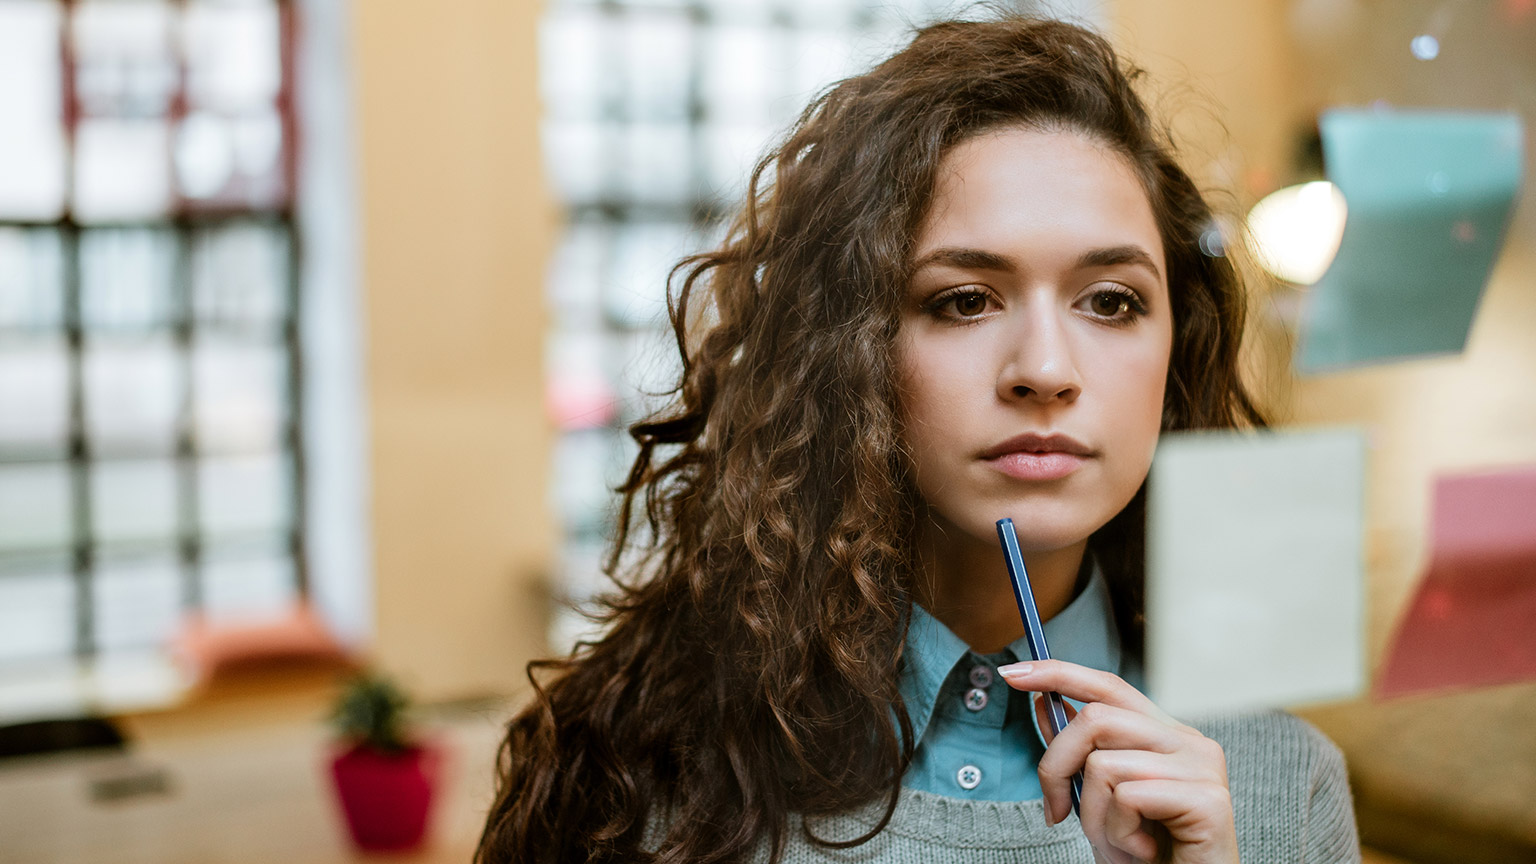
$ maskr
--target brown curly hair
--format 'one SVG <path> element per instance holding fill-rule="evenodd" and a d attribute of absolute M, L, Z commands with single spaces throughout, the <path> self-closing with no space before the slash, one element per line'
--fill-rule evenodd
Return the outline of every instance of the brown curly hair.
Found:
<path fill-rule="evenodd" d="M 529 664 L 537 697 L 512 720 L 499 757 L 499 789 L 476 854 L 479 863 L 585 861 L 726 862 L 746 860 L 763 842 L 777 861 L 791 814 L 825 815 L 884 798 L 885 818 L 866 836 L 826 846 L 863 844 L 887 825 L 912 748 L 912 726 L 897 686 L 913 597 L 916 502 L 903 457 L 892 352 L 913 240 L 927 207 L 941 158 L 957 143 L 984 130 L 1016 124 L 1080 130 L 1126 156 L 1144 184 L 1164 242 L 1175 327 L 1162 428 L 1263 425 L 1237 371 L 1245 304 L 1242 283 L 1230 260 L 1199 251 L 1213 214 L 1132 88 L 1140 72 L 1124 66 L 1104 39 L 1071 24 L 1013 17 L 927 26 L 897 55 L 823 93 L 754 172 L 746 203 L 721 247 L 683 261 L 669 311 L 684 369 L 670 408 L 630 429 L 640 449 L 624 484 L 617 533 L 607 568 L 619 589 L 604 602 L 605 635 L 563 659 Z M 1089 541 L 1108 579 L 1125 645 L 1140 653 L 1144 495 L 1140 494 Z"/>

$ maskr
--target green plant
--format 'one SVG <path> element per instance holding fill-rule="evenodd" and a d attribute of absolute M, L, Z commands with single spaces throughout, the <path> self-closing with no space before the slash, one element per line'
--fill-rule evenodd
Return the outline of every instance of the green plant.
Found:
<path fill-rule="evenodd" d="M 358 745 L 383 753 L 398 753 L 409 748 L 405 726 L 405 713 L 410 703 L 405 694 L 388 678 L 376 672 L 364 671 L 346 682 L 329 719 L 342 737 Z"/>

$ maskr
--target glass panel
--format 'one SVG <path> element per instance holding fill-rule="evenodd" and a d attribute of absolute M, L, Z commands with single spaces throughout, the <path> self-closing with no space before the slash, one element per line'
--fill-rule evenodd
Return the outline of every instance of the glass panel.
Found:
<path fill-rule="evenodd" d="M 280 115 L 275 111 L 267 111 L 226 117 L 209 111 L 191 113 L 178 128 L 175 155 L 178 181 L 184 197 L 228 206 L 271 207 L 282 202 L 285 182 L 282 170 L 284 136 Z"/>
<path fill-rule="evenodd" d="M 0 4 L 0 117 L 4 117 L 4 134 L 0 134 L 0 218 L 51 220 L 63 212 L 66 158 L 62 117 L 60 34 L 63 24 L 61 4 L 52 0 L 14 0 Z"/>
<path fill-rule="evenodd" d="M 665 326 L 667 280 L 669 271 L 690 249 L 691 232 L 688 225 L 677 223 L 636 223 L 616 227 L 613 251 L 613 264 L 604 298 L 605 310 L 612 321 L 628 327 L 650 327 Z"/>
<path fill-rule="evenodd" d="M 93 222 L 160 218 L 169 212 L 173 203 L 170 176 L 171 160 L 169 126 L 164 120 L 95 119 L 81 121 L 76 134 L 74 207 L 78 219 Z"/>
<path fill-rule="evenodd" d="M 62 655 L 72 653 L 75 628 L 75 588 L 70 575 L 61 571 L 29 574 L 0 574 L 0 662 Z"/>
<path fill-rule="evenodd" d="M 771 103 L 777 94 L 776 82 L 784 80 L 784 64 L 771 33 L 763 28 L 740 26 L 723 26 L 706 31 L 703 69 L 698 77 L 707 116 L 714 122 L 769 124 L 776 118 Z"/>
<path fill-rule="evenodd" d="M 616 410 L 616 394 L 604 363 L 605 339 L 601 331 L 591 326 L 558 328 L 546 344 L 547 392 L 547 409 L 551 419 L 561 430 L 573 430 L 604 426 L 614 419 Z"/>
<path fill-rule="evenodd" d="M 688 118 L 690 97 L 689 86 L 693 45 L 693 31 L 688 18 L 681 14 L 650 14 L 630 21 L 624 31 L 624 70 L 621 79 L 626 85 L 624 97 L 628 115 L 633 118 L 684 121 Z"/>
<path fill-rule="evenodd" d="M 200 462 L 198 482 L 201 529 L 213 535 L 226 534 L 270 533 L 285 530 L 291 523 L 291 480 L 288 460 L 277 453 L 233 458 L 211 458 Z"/>
<path fill-rule="evenodd" d="M 173 637 L 180 622 L 181 610 L 182 571 L 173 554 L 167 552 L 147 559 L 101 560 L 92 581 L 92 595 L 96 610 L 95 639 L 101 651 L 163 644 Z"/>
<path fill-rule="evenodd" d="M 203 453 L 222 453 L 276 450 L 281 440 L 283 421 L 286 413 L 287 369 L 286 352 L 281 344 L 257 345 L 200 341 L 193 351 L 194 407 L 198 450 Z"/>
<path fill-rule="evenodd" d="M 243 328 L 267 328 L 279 324 L 285 315 L 288 290 L 287 237 L 285 230 L 276 226 L 250 223 L 209 230 L 198 237 L 193 254 L 193 309 L 199 324 Z"/>
<path fill-rule="evenodd" d="M 704 127 L 702 163 L 705 168 L 705 180 L 712 193 L 733 206 L 744 197 L 749 176 L 757 158 L 761 155 L 776 132 L 771 125 L 709 125 Z"/>
<path fill-rule="evenodd" d="M 794 43 L 795 53 L 792 83 L 793 100 L 805 103 L 822 88 L 859 71 L 853 62 L 855 39 L 852 33 L 823 30 L 808 30 L 800 32 Z"/>
<path fill-rule="evenodd" d="M 80 0 L 72 20 L 77 80 L 77 99 L 86 114 L 122 117 L 151 117 L 168 113 L 178 74 L 171 38 L 174 26 L 171 5 L 163 0 Z"/>
<path fill-rule="evenodd" d="M 618 434 L 606 429 L 590 429 L 562 434 L 556 441 L 551 490 L 555 509 L 567 531 L 573 534 L 599 534 L 606 531 L 614 500 L 609 488 L 621 478 L 625 466 L 620 463 L 621 448 L 617 446 Z"/>
<path fill-rule="evenodd" d="M 167 337 L 146 337 L 133 342 L 88 340 L 84 352 L 85 416 L 88 436 L 99 455 L 118 452 L 165 453 L 173 451 L 182 390 L 182 374 L 172 341 Z"/>
<path fill-rule="evenodd" d="M 145 329 L 169 324 L 173 320 L 176 255 L 176 238 L 170 230 L 136 229 L 93 229 L 82 232 L 80 243 L 81 310 L 83 323 L 91 329 Z"/>
<path fill-rule="evenodd" d="M 239 111 L 268 106 L 276 98 L 282 78 L 280 20 L 276 4 L 268 0 L 220 0 L 216 2 L 192 2 L 186 8 L 183 29 L 183 41 L 188 67 L 188 98 L 194 106 Z"/>
<path fill-rule="evenodd" d="M 601 114 L 606 79 L 603 73 L 604 44 L 611 44 L 614 37 L 609 26 L 608 16 L 581 11 L 547 17 L 540 28 L 540 87 L 545 107 L 550 115 L 573 119 L 594 120 Z"/>
<path fill-rule="evenodd" d="M 558 198 L 566 203 L 574 205 L 597 203 L 610 193 L 611 173 L 608 160 L 604 157 L 612 142 L 617 141 L 621 130 L 616 124 L 580 121 L 544 123 L 542 127 L 543 149 L 549 178 Z"/>
<path fill-rule="evenodd" d="M 66 344 L 62 339 L 44 337 L 32 340 L 11 340 L 0 351 L 0 452 L 13 451 L 19 454 L 62 456 L 68 452 L 69 410 L 69 374 Z"/>
<path fill-rule="evenodd" d="M 69 465 L 61 463 L 0 465 L 0 549 L 23 550 L 39 550 L 63 546 L 69 543 L 73 535 Z"/>
<path fill-rule="evenodd" d="M 169 460 L 98 461 L 91 466 L 92 531 L 100 540 L 108 542 L 153 539 L 174 540 L 177 535 L 177 481 L 176 464 Z"/>
<path fill-rule="evenodd" d="M 574 324 L 595 321 L 599 317 L 602 274 L 612 231 L 606 223 L 586 222 L 568 226 L 557 248 L 546 278 L 546 301 L 559 324 Z"/>
<path fill-rule="evenodd" d="M 51 230 L 9 228 L 0 227 L 0 328 L 31 329 L 47 329 L 60 326 L 63 319 L 62 252 L 58 232 Z M 6 182 L 0 178 L 0 189 Z"/>
<path fill-rule="evenodd" d="M 681 123 L 644 123 L 630 126 L 627 130 L 624 152 L 626 167 L 624 182 L 625 192 L 630 200 L 648 203 L 674 203 L 686 205 L 692 198 L 692 143 L 689 126 Z"/>
<path fill-rule="evenodd" d="M 298 598 L 296 575 L 292 559 L 279 547 L 275 545 L 261 549 L 233 550 L 213 550 L 206 560 L 203 574 L 204 610 L 213 619 L 259 618 L 279 614 L 292 605 Z"/>
<path fill-rule="evenodd" d="M 670 331 L 642 330 L 625 334 L 610 347 L 611 376 L 617 381 L 622 405 L 621 418 L 625 424 L 638 420 L 663 407 L 668 401 L 667 392 L 676 385 L 681 372 L 681 363 Z"/>

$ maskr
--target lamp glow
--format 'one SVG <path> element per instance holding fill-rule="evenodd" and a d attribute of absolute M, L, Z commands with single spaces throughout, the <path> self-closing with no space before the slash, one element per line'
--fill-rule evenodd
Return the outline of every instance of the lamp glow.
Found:
<path fill-rule="evenodd" d="M 1347 215 L 1346 201 L 1337 187 L 1326 181 L 1316 181 L 1280 189 L 1267 196 L 1254 206 L 1247 217 L 1248 235 L 1259 263 L 1271 274 L 1282 280 L 1300 285 L 1311 285 L 1318 281 L 1331 263 L 1339 248 Z"/>

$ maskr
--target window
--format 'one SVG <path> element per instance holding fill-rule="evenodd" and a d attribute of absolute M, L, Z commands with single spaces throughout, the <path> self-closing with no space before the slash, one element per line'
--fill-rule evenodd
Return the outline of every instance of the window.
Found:
<path fill-rule="evenodd" d="M 307 591 L 301 308 L 295 91 L 295 4 L 282 0 L 4 0 L 0 8 L 0 219 L 0 714 L 75 710 L 94 701 L 120 707 L 162 701 L 178 687 L 163 650 L 188 611 L 221 619 L 281 610 Z"/>

